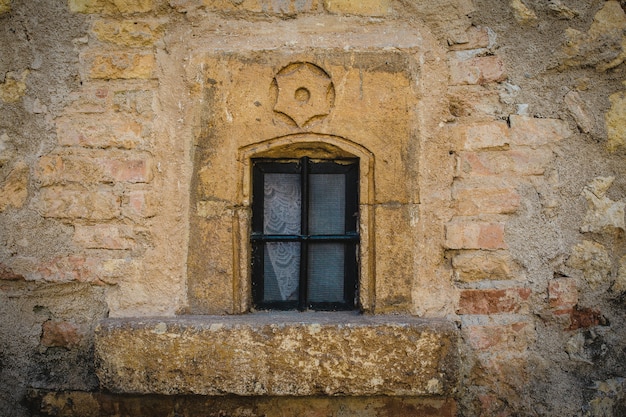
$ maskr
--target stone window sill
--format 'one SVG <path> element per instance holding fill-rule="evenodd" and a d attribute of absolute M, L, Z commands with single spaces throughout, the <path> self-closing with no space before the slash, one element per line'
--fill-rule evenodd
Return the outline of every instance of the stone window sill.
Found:
<path fill-rule="evenodd" d="M 117 393 L 157 394 L 173 395 L 186 394 L 255 396 L 259 395 L 286 396 L 336 395 L 449 396 L 455 391 L 458 370 L 457 333 L 454 324 L 443 320 L 427 320 L 406 316 L 370 316 L 351 313 L 312 313 L 282 312 L 278 313 L 259 313 L 237 316 L 183 316 L 168 318 L 120 318 L 103 320 L 96 331 L 97 370 L 102 388 Z"/>

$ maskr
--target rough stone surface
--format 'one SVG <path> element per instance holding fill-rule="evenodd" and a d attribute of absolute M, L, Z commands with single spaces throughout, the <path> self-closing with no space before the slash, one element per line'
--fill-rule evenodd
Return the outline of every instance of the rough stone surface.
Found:
<path fill-rule="evenodd" d="M 594 232 L 611 231 L 616 229 L 620 229 L 626 232 L 625 214 L 626 202 L 619 202 L 613 201 L 605 196 L 608 190 L 616 179 L 612 177 L 598 177 L 585 187 L 583 194 L 587 201 L 588 207 L 587 212 L 582 224 L 581 231 L 586 232 Z"/>
<path fill-rule="evenodd" d="M 246 317 L 196 317 L 173 319 L 130 320 L 122 319 L 104 321 L 96 332 L 96 351 L 100 384 L 108 390 L 121 393 L 137 393 L 222 395 L 231 394 L 249 396 L 268 395 L 279 396 L 342 395 L 387 395 L 400 396 L 433 395 L 446 396 L 453 392 L 456 382 L 456 336 L 450 324 L 421 321 L 407 317 L 362 316 L 303 313 L 284 313 L 280 314 L 259 314 Z"/>
<path fill-rule="evenodd" d="M 567 260 L 570 267 L 582 270 L 584 278 L 591 286 L 595 288 L 605 283 L 608 274 L 611 268 L 611 261 L 605 247 L 601 244 L 585 240 L 572 248 L 572 256 Z"/>

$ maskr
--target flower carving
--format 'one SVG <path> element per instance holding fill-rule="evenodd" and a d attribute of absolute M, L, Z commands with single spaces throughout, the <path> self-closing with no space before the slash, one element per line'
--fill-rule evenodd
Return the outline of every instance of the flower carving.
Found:
<path fill-rule="evenodd" d="M 303 127 L 311 121 L 329 114 L 334 101 L 334 87 L 330 76 L 319 67 L 313 64 L 300 62 L 288 65 L 276 74 L 275 81 L 278 92 L 274 111 L 283 114 L 293 121 L 299 127 Z"/>

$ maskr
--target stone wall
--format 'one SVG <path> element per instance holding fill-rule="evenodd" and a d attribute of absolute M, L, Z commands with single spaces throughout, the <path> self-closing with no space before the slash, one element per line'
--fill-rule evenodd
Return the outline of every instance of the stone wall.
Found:
<path fill-rule="evenodd" d="M 8 416 L 57 415 L 181 415 L 313 415 L 618 416 L 626 414 L 626 115 L 626 3 L 613 0 L 430 0 L 80 0 L 52 1 L 0 0 L 0 313 L 0 414 Z M 106 317 L 127 320 L 167 316 L 168 324 L 185 314 L 250 313 L 248 248 L 249 207 L 246 162 L 266 144 L 290 145 L 314 140 L 372 160 L 361 206 L 368 238 L 362 250 L 362 305 L 369 315 L 406 314 L 459 329 L 453 387 L 444 394 L 379 397 L 261 397 L 129 396 L 106 393 L 96 376 L 103 356 L 95 356 L 96 328 Z M 306 62 L 324 69 L 334 84 L 334 99 L 325 118 L 289 121 L 276 112 L 272 77 L 292 62 Z"/>

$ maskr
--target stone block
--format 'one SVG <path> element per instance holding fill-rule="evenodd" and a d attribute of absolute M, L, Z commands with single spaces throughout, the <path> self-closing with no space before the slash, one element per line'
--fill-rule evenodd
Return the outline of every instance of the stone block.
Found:
<path fill-rule="evenodd" d="M 73 323 L 65 321 L 52 321 L 50 320 L 43 323 L 42 328 L 42 333 L 40 343 L 46 347 L 59 347 L 67 349 L 71 349 L 80 345 L 83 337 L 77 325 Z"/>
<path fill-rule="evenodd" d="M 487 116 L 491 119 L 502 112 L 502 106 L 499 95 L 496 91 L 492 91 L 483 86 L 477 85 L 463 85 L 459 86 L 450 86 L 448 90 L 449 110 L 451 114 L 457 117 L 482 117 Z"/>
<path fill-rule="evenodd" d="M 69 7 L 71 12 L 78 13 L 86 13 L 93 14 L 97 13 L 110 14 L 116 14 L 118 13 L 127 14 L 148 12 L 153 9 L 154 0 L 69 0 Z"/>
<path fill-rule="evenodd" d="M 504 223 L 492 223 L 465 221 L 457 221 L 446 224 L 446 228 L 445 247 L 449 249 L 484 249 L 489 250 L 506 249 L 507 245 L 504 240 Z"/>
<path fill-rule="evenodd" d="M 324 0 L 324 6 L 327 11 L 332 13 L 351 14 L 370 16 L 384 16 L 390 13 L 390 0 Z"/>
<path fill-rule="evenodd" d="M 626 147 L 626 92 L 623 91 L 612 94 L 609 98 L 611 106 L 605 115 L 605 121 L 608 137 L 607 147 L 610 152 L 614 152 L 619 149 Z"/>
<path fill-rule="evenodd" d="M 164 319 L 111 319 L 103 321 L 96 332 L 97 373 L 102 387 L 114 393 L 227 395 L 254 396 L 355 396 L 359 395 L 412 396 L 446 396 L 455 391 L 457 372 L 456 331 L 450 322 L 427 321 L 401 316 L 363 316 L 350 313 L 340 314 L 287 312 L 283 313 L 262 313 L 243 316 L 201 316 Z"/>
<path fill-rule="evenodd" d="M 36 280 L 42 280 L 48 282 L 62 283 L 67 282 L 85 282 L 99 284 L 101 283 L 97 272 L 97 268 L 100 262 L 98 259 L 89 257 L 72 255 L 57 257 L 38 266 L 36 270 L 32 273 L 32 278 Z"/>
<path fill-rule="evenodd" d="M 464 216 L 474 216 L 482 214 L 507 214 L 514 213 L 519 207 L 521 200 L 519 193 L 513 188 L 481 188 L 470 187 L 466 188 L 461 188 L 454 190 L 453 195 L 456 205 L 457 215 Z"/>
<path fill-rule="evenodd" d="M 595 119 L 593 114 L 590 110 L 588 106 L 577 91 L 570 91 L 564 96 L 564 101 L 569 111 L 574 118 L 580 130 L 585 133 L 595 132 L 597 128 Z"/>
<path fill-rule="evenodd" d="M 131 218 L 149 218 L 155 216 L 158 210 L 158 202 L 151 191 L 147 190 L 139 189 L 137 190 L 131 190 L 123 197 L 122 206 L 122 212 L 124 216 Z"/>
<path fill-rule="evenodd" d="M 13 168 L 3 182 L 0 182 L 0 214 L 10 207 L 18 209 L 22 208 L 28 196 L 28 186 L 30 169 L 25 163 L 20 161 Z"/>
<path fill-rule="evenodd" d="M 513 14 L 517 22 L 523 25 L 529 26 L 533 26 L 537 24 L 538 18 L 535 12 L 520 0 L 510 0 L 510 6 L 513 12 Z"/>
<path fill-rule="evenodd" d="M 150 79 L 154 77 L 155 65 L 155 57 L 153 53 L 144 51 L 132 52 L 123 51 L 115 52 L 104 52 L 92 50 L 83 55 L 83 60 L 86 61 L 86 72 L 88 77 L 92 79 L 112 80 L 121 79 Z"/>
<path fill-rule="evenodd" d="M 611 260 L 606 249 L 602 244 L 590 241 L 584 241 L 572 247 L 572 253 L 567 262 L 568 266 L 582 271 L 585 279 L 592 288 L 597 288 L 602 285 L 607 283 L 607 278 L 612 266 Z"/>
<path fill-rule="evenodd" d="M 492 43 L 491 39 L 490 30 L 486 27 L 472 26 L 467 29 L 465 33 L 465 37 L 462 42 L 451 44 L 449 50 L 471 50 L 485 48 L 489 47 Z"/>
<path fill-rule="evenodd" d="M 101 220 L 107 220 L 115 218 L 120 215 L 120 197 L 111 189 L 107 187 L 94 190 L 88 190 L 80 188 L 74 188 L 59 186 L 54 186 L 41 189 L 37 203 L 37 208 L 43 217 L 74 219 Z"/>
<path fill-rule="evenodd" d="M 5 81 L 0 83 L 0 100 L 9 103 L 14 103 L 20 100 L 25 95 L 26 89 L 26 79 L 29 73 L 29 70 L 25 70 L 19 75 L 13 72 L 6 73 L 4 80 Z"/>
<path fill-rule="evenodd" d="M 61 117 L 56 120 L 57 138 L 59 144 L 63 146 L 79 146 L 89 148 L 112 148 L 131 149 L 145 147 L 148 129 L 140 120 L 118 115 L 107 117 L 107 123 L 103 123 L 99 118 L 88 116 Z"/>
<path fill-rule="evenodd" d="M 96 86 L 83 87 L 81 90 L 70 93 L 69 98 L 70 104 L 64 108 L 64 112 L 67 114 L 79 114 L 102 113 L 106 112 L 110 106 L 111 94 L 107 86 L 100 85 Z M 60 121 L 67 121 L 67 118 L 60 118 L 56 120 L 57 122 L 57 126 Z"/>
<path fill-rule="evenodd" d="M 479 314 L 483 315 L 488 314 L 513 313 L 525 313 L 528 309 L 528 299 L 531 294 L 531 290 L 527 288 L 511 288 L 507 289 L 470 289 L 461 291 L 457 314 Z"/>
<path fill-rule="evenodd" d="M 455 52 L 449 57 L 450 77 L 450 85 L 480 85 L 495 82 L 500 82 L 506 80 L 508 76 L 503 61 L 497 56 L 473 56 L 467 57 L 464 52 Z"/>
<path fill-rule="evenodd" d="M 149 20 L 134 20 L 97 20 L 92 27 L 92 31 L 100 41 L 109 43 L 125 47 L 137 48 L 138 47 L 150 47 L 159 39 L 163 36 L 164 30 L 164 25 L 162 21 Z"/>
<path fill-rule="evenodd" d="M 512 143 L 522 146 L 529 146 L 533 148 L 552 143 L 558 142 L 571 136 L 572 132 L 564 121 L 557 119 L 553 119 L 547 118 L 543 119 L 517 115 L 510 115 L 511 135 L 511 139 Z"/>
<path fill-rule="evenodd" d="M 98 225 L 75 225 L 74 242 L 78 245 L 88 249 L 100 249 L 123 250 L 132 249 L 135 245 L 135 234 L 133 228 L 126 225 L 102 224 Z"/>
<path fill-rule="evenodd" d="M 584 187 L 582 194 L 587 201 L 587 211 L 581 227 L 581 232 L 595 232 L 599 233 L 615 231 L 619 229 L 626 231 L 626 223 L 625 218 L 626 206 L 626 202 L 622 201 L 614 201 L 607 197 L 606 193 L 613 183 L 615 179 L 614 177 L 597 177 Z"/>
<path fill-rule="evenodd" d="M 464 177 L 473 177 L 503 175 L 519 175 L 526 176 L 543 175 L 553 156 L 552 152 L 544 149 L 517 148 L 504 151 L 465 151 L 460 153 L 460 158 L 457 175 Z"/>
<path fill-rule="evenodd" d="M 454 269 L 456 280 L 462 282 L 473 282 L 483 280 L 506 280 L 516 278 L 517 269 L 510 255 L 504 251 L 464 251 L 456 254 L 452 258 L 452 265 Z"/>

